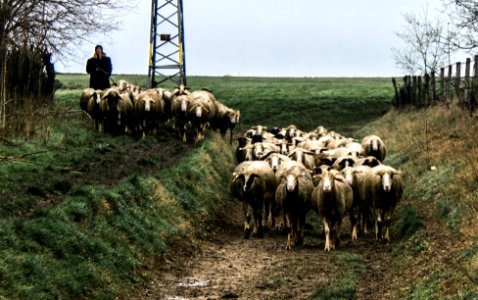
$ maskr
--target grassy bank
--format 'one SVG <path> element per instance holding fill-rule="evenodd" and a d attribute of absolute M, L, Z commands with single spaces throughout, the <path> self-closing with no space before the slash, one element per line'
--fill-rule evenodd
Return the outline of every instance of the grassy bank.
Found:
<path fill-rule="evenodd" d="M 478 152 L 477 143 L 477 118 L 470 116 L 469 112 L 452 105 L 438 105 L 425 110 L 402 112 L 393 111 L 362 129 L 357 134 L 373 132 L 385 137 L 390 153 L 385 162 L 402 167 L 405 190 L 403 199 L 396 217 L 394 235 L 399 241 L 394 247 L 393 252 L 396 256 L 394 270 L 402 274 L 403 280 L 390 284 L 398 298 L 411 299 L 478 299 L 478 290 L 476 286 L 478 270 L 478 221 L 476 217 L 478 210 L 478 163 L 476 159 Z"/>

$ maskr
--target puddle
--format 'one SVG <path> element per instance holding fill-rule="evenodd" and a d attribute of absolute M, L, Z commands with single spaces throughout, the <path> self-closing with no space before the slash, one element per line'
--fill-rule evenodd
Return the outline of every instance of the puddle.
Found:
<path fill-rule="evenodd" d="M 189 298 L 187 298 L 176 296 L 166 296 L 165 300 L 189 300 Z"/>
<path fill-rule="evenodd" d="M 180 287 L 205 287 L 211 284 L 211 281 L 209 280 L 198 279 L 192 278 L 188 278 L 190 279 L 185 279 L 177 283 L 176 285 Z"/>

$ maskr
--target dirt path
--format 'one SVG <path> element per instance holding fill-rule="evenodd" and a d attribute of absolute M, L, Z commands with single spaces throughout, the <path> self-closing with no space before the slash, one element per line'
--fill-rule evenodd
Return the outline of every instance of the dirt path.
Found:
<path fill-rule="evenodd" d="M 262 239 L 253 238 L 246 240 L 242 238 L 240 205 L 232 218 L 208 237 L 198 241 L 198 253 L 193 257 L 175 257 L 174 261 L 162 265 L 149 285 L 136 299 L 184 300 L 191 299 L 314 299 L 314 292 L 317 299 L 326 299 L 330 298 L 330 291 L 336 291 L 344 299 L 350 298 L 361 299 L 393 299 L 385 284 L 389 278 L 389 265 L 391 261 L 390 246 L 377 244 L 371 236 L 352 242 L 345 232 L 338 250 L 328 253 L 323 250 L 324 244 L 323 238 L 310 232 L 306 234 L 305 245 L 289 251 L 285 250 L 286 235 L 276 233 L 269 233 Z M 344 283 L 350 276 L 356 284 L 351 291 L 343 286 L 336 286 Z M 353 268 L 360 270 L 354 278 Z M 344 229 L 349 229 L 348 224 L 344 224 Z M 349 266 L 348 259 L 353 266 Z M 320 294 L 324 291 L 329 294 Z"/>

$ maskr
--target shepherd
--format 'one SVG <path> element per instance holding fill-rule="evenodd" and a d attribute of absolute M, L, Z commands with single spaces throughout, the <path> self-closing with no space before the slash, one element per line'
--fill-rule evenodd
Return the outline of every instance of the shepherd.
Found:
<path fill-rule="evenodd" d="M 89 75 L 90 73 L 90 79 L 89 86 L 90 88 L 103 90 L 111 87 L 110 82 L 110 78 L 112 71 L 112 65 L 111 60 L 103 51 L 103 47 L 100 45 L 96 45 L 94 55 L 87 61 L 86 70 Z"/>

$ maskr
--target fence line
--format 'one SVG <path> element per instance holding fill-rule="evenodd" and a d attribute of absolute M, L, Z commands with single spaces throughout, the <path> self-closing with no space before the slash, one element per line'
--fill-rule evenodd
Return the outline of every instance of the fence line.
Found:
<path fill-rule="evenodd" d="M 400 109 L 407 107 L 422 107 L 431 105 L 440 102 L 457 103 L 468 108 L 472 111 L 475 109 L 478 96 L 478 55 L 474 55 L 474 59 L 473 70 L 471 67 L 472 58 L 467 58 L 465 62 L 464 74 L 462 74 L 462 61 L 455 64 L 440 68 L 439 76 L 436 76 L 435 72 L 421 76 L 417 76 L 407 75 L 403 77 L 403 83 L 399 86 L 395 78 L 392 78 L 395 94 L 393 102 L 394 106 Z"/>

